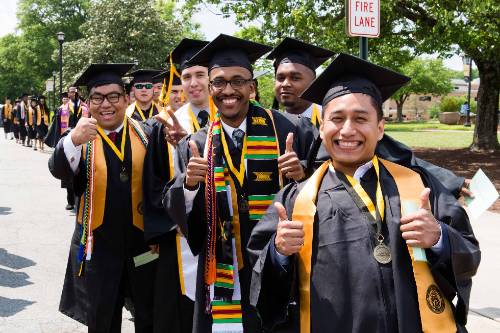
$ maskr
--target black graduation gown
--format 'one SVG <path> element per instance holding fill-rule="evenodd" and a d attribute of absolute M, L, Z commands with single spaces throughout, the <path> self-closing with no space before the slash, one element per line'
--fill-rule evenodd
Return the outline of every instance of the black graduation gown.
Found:
<path fill-rule="evenodd" d="M 48 114 L 48 110 L 46 108 L 45 111 L 40 110 L 42 109 L 37 108 L 35 110 L 35 120 L 36 120 L 39 113 L 40 113 L 41 120 L 40 125 L 36 125 L 37 139 L 39 139 L 43 140 L 47 134 L 48 132 L 48 125 L 45 121 L 43 116 L 43 112 L 47 112 Z"/>
<path fill-rule="evenodd" d="M 190 157 L 190 151 L 188 147 L 189 140 L 194 140 L 198 146 L 200 152 L 203 152 L 207 135 L 207 126 L 194 134 L 182 140 L 177 147 L 176 158 L 176 165 L 179 170 L 173 180 L 166 185 L 164 196 L 164 205 L 170 217 L 177 222 L 187 239 L 192 252 L 199 256 L 193 333 L 210 333 L 212 329 L 212 316 L 205 313 L 204 274 L 203 270 L 205 257 L 206 226 L 204 185 L 201 184 L 195 199 L 190 214 L 186 215 L 184 191 L 183 186 L 185 178 L 186 165 Z M 249 220 L 248 213 L 239 215 L 242 250 L 244 267 L 239 270 L 239 275 L 241 290 L 241 300 L 243 315 L 243 324 L 245 332 L 262 332 L 260 321 L 255 310 L 250 306 L 249 301 L 251 274 L 251 267 L 245 247 L 255 224 Z M 272 110 L 281 152 L 285 150 L 285 141 L 289 132 L 294 133 L 294 149 L 300 160 L 305 160 L 316 130 L 308 119 L 291 115 L 287 115 Z M 227 137 L 230 151 L 233 147 L 232 140 Z M 238 158 L 233 155 L 233 160 Z"/>
<path fill-rule="evenodd" d="M 373 257 L 374 236 L 374 226 L 369 224 L 335 174 L 327 172 L 323 179 L 317 198 L 317 212 L 314 223 L 314 229 L 311 276 L 311 332 L 392 332 L 411 333 L 422 332 L 415 283 L 408 251 L 400 231 L 400 203 L 396 184 L 382 165 L 380 171 L 382 188 L 385 204 L 385 219 L 382 230 L 386 244 L 390 246 L 393 259 L 391 264 L 383 265 L 377 263 Z M 439 257 L 430 250 L 426 250 L 432 273 L 443 294 L 450 301 L 458 295 L 458 302 L 454 310 L 458 331 L 464 333 L 472 278 L 480 262 L 480 251 L 466 214 L 463 209 L 447 190 L 429 174 L 423 174 L 424 183 L 431 188 L 431 203 L 434 214 L 447 234 L 449 252 L 444 251 Z M 290 263 L 285 267 L 280 266 L 270 254 L 278 220 L 274 207 L 270 206 L 267 213 L 254 229 L 248 245 L 248 250 L 253 268 L 251 303 L 257 307 L 266 327 L 277 331 L 300 332 L 300 306 L 297 287 L 296 256 L 290 257 Z M 297 195 L 305 183 L 291 185 L 280 192 L 274 200 L 283 203 L 290 219 Z M 375 196 L 376 176 L 372 168 L 360 181 L 371 197 Z"/>
<path fill-rule="evenodd" d="M 55 148 L 61 137 L 60 129 L 61 121 L 61 107 L 59 107 L 56 112 L 54 116 L 51 124 L 48 130 L 48 132 L 44 139 L 44 143 L 50 147 Z M 68 129 L 74 128 L 78 122 L 78 118 L 76 114 L 70 112 L 69 119 Z"/>
<path fill-rule="evenodd" d="M 159 113 L 158 110 L 157 106 L 153 103 L 153 110 L 152 115 L 150 118 L 149 115 L 150 109 L 151 107 L 146 110 L 141 110 L 143 113 L 144 117 L 146 117 L 146 121 Z M 137 110 L 138 109 L 134 109 L 134 111 L 132 115 L 131 114 L 131 118 L 140 122 L 144 121 L 141 116 Z M 138 107 L 139 107 L 137 104 L 135 105 Z"/>
<path fill-rule="evenodd" d="M 85 263 L 84 276 L 78 277 L 79 266 L 77 256 L 81 234 L 80 225 L 75 222 L 75 229 L 71 242 L 66 274 L 60 304 L 60 311 L 65 314 L 95 330 L 102 331 L 109 331 L 117 302 L 122 302 L 124 296 L 130 297 L 134 305 L 135 327 L 141 326 L 137 332 L 151 332 L 153 321 L 153 282 L 157 263 L 154 261 L 136 268 L 134 266 L 133 257 L 150 250 L 145 242 L 143 232 L 132 224 L 130 180 L 124 183 L 120 181 L 121 162 L 105 142 L 103 146 L 107 167 L 107 179 L 106 202 L 103 225 L 94 230 L 93 237 L 94 246 L 91 260 Z M 63 141 L 61 139 L 49 161 L 49 169 L 56 178 L 67 181 L 73 179 L 76 194 L 79 198 L 84 192 L 86 180 L 83 161 L 80 162 L 79 172 L 74 176 L 64 153 Z M 131 151 L 129 135 L 127 135 L 125 162 L 131 171 Z M 121 132 L 116 136 L 121 140 Z"/>
<path fill-rule="evenodd" d="M 170 178 L 170 171 L 168 150 L 163 131 L 164 126 L 151 117 L 146 123 L 151 126 L 151 134 L 145 158 L 143 172 L 143 194 L 144 236 L 148 244 L 158 244 L 160 248 L 159 257 L 154 285 L 154 332 L 163 333 L 187 333 L 192 331 L 194 302 L 182 294 L 180 287 L 176 241 L 176 223 L 166 213 L 163 207 L 162 200 L 163 190 Z"/>
<path fill-rule="evenodd" d="M 385 133 L 383 137 L 378 143 L 376 149 L 376 154 L 381 157 L 390 161 L 416 170 L 425 171 L 433 175 L 450 192 L 457 198 L 460 196 L 460 191 L 465 179 L 456 175 L 450 170 L 437 166 L 431 163 L 416 157 L 411 148 L 396 140 Z M 319 145 L 320 141 L 316 140 L 308 157 L 309 174 L 324 161 L 330 158 L 323 145 Z"/>

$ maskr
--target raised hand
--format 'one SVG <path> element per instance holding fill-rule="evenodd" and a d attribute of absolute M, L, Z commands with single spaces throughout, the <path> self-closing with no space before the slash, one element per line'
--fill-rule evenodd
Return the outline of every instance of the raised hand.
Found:
<path fill-rule="evenodd" d="M 164 125 L 164 133 L 166 141 L 171 144 L 175 146 L 179 143 L 178 142 L 188 134 L 186 130 L 182 126 L 179 122 L 174 113 L 169 107 L 167 111 L 170 117 L 168 121 L 159 115 L 155 115 L 155 119 L 160 122 Z"/>
<path fill-rule="evenodd" d="M 77 146 L 81 145 L 89 141 L 93 141 L 97 135 L 97 120 L 93 118 L 82 117 L 78 122 L 75 128 L 71 131 L 70 136 L 71 134 L 71 139 L 74 145 Z"/>
<path fill-rule="evenodd" d="M 299 181 L 305 178 L 305 173 L 303 168 L 297 155 L 293 149 L 293 144 L 294 136 L 292 132 L 287 135 L 285 153 L 278 158 L 278 166 L 280 171 L 285 177 Z"/>
<path fill-rule="evenodd" d="M 295 221 L 289 221 L 284 207 L 280 202 L 275 202 L 274 205 L 279 217 L 279 221 L 276 233 L 275 242 L 275 247 L 278 252 L 283 255 L 288 256 L 299 252 L 304 244 L 304 238 L 303 223 Z"/>
<path fill-rule="evenodd" d="M 401 218 L 401 225 L 400 229 L 402 233 L 402 237 L 406 240 L 407 245 L 414 247 L 426 248 L 430 248 L 439 241 L 441 234 L 441 227 L 432 214 L 429 200 L 430 190 L 429 188 L 425 188 L 420 195 L 420 209 L 416 212 L 405 216 Z"/>
<path fill-rule="evenodd" d="M 200 182 L 204 182 L 207 173 L 208 167 L 208 163 L 206 158 L 201 157 L 196 144 L 194 141 L 189 141 L 190 148 L 192 157 L 191 157 L 187 166 L 185 185 L 186 189 L 193 189 L 197 188 Z"/>

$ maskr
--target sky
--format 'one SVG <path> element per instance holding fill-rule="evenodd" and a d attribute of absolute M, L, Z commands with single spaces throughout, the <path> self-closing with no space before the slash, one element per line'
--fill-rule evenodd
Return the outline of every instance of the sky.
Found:
<path fill-rule="evenodd" d="M 204 5 L 199 13 L 196 14 L 193 18 L 194 21 L 201 24 L 201 30 L 208 41 L 216 37 L 219 33 L 232 34 L 239 29 L 234 20 L 234 17 L 224 18 L 214 6 L 210 5 Z M 17 21 L 16 14 L 17 0 L 1 0 L 2 9 L 0 12 L 0 36 L 15 32 Z M 456 70 L 463 70 L 462 59 L 458 56 L 454 56 L 451 58 L 443 60 L 446 67 Z"/>

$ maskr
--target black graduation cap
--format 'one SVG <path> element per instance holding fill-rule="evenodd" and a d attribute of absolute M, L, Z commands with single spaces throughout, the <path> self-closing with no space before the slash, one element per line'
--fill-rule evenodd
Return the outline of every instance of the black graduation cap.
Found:
<path fill-rule="evenodd" d="M 194 55 L 209 43 L 206 41 L 198 40 L 194 39 L 184 38 L 172 51 L 167 58 L 167 63 L 170 63 L 170 57 L 173 63 L 178 65 L 181 71 L 189 67 L 197 65 L 196 63 L 187 63 L 192 57 Z"/>
<path fill-rule="evenodd" d="M 109 63 L 107 64 L 90 64 L 84 71 L 76 81 L 73 86 L 77 87 L 80 86 L 87 86 L 88 90 L 94 87 L 113 83 L 116 84 L 123 85 L 122 76 L 135 65 L 131 63 Z"/>
<path fill-rule="evenodd" d="M 153 83 L 153 77 L 158 74 L 161 73 L 161 70 L 151 69 L 138 69 L 128 74 L 132 77 L 131 85 L 137 82 L 149 82 Z"/>
<path fill-rule="evenodd" d="M 377 65 L 348 54 L 340 53 L 332 62 L 309 86 L 300 97 L 314 103 L 325 105 L 333 99 L 351 93 L 363 93 L 372 96 L 380 105 L 391 96 L 400 88 L 409 82 L 411 78 L 386 68 Z"/>
<path fill-rule="evenodd" d="M 252 64 L 263 55 L 271 50 L 272 48 L 266 45 L 246 40 L 223 34 L 221 34 L 190 59 L 189 63 L 196 63 L 208 67 L 209 71 L 214 68 L 236 66 L 246 68 L 253 74 Z"/>
<path fill-rule="evenodd" d="M 164 82 L 165 79 L 169 80 L 170 76 L 170 70 L 168 70 L 161 72 L 161 73 L 154 76 L 153 77 L 153 83 L 157 83 Z M 173 85 L 181 85 L 181 81 L 179 77 L 177 77 L 174 73 L 173 78 L 172 86 Z"/>
<path fill-rule="evenodd" d="M 29 94 L 25 93 L 22 93 L 21 98 L 21 99 L 25 97 L 29 97 Z"/>
<path fill-rule="evenodd" d="M 62 92 L 60 96 L 62 98 L 68 98 L 68 92 Z"/>
<path fill-rule="evenodd" d="M 334 52 L 314 45 L 303 42 L 294 38 L 286 37 L 282 42 L 275 47 L 267 57 L 267 59 L 274 60 L 273 65 L 276 71 L 279 65 L 283 63 L 297 63 L 305 66 L 309 68 L 314 72 L 324 62 L 335 54 Z"/>

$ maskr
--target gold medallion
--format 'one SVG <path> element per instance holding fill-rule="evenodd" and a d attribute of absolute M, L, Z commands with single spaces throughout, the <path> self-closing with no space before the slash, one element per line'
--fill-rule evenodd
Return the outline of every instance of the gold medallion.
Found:
<path fill-rule="evenodd" d="M 391 252 L 389 247 L 382 243 L 379 243 L 374 249 L 373 254 L 376 261 L 382 264 L 386 264 L 390 263 L 392 259 Z"/>
<path fill-rule="evenodd" d="M 127 182 L 129 180 L 129 176 L 127 172 L 125 171 L 127 170 L 122 169 L 122 171 L 120 173 L 119 178 L 120 176 L 120 181 L 123 182 Z"/>

